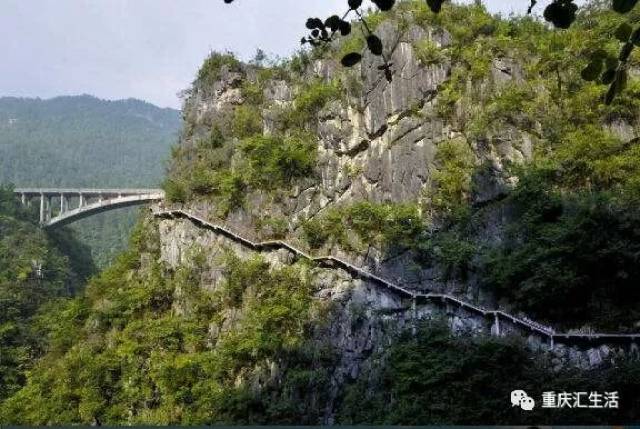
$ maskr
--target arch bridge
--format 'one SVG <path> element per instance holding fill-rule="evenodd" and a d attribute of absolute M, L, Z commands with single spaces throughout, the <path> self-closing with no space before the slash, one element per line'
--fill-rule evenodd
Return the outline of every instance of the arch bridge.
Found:
<path fill-rule="evenodd" d="M 44 227 L 61 226 L 103 212 L 120 208 L 157 202 L 164 199 L 164 191 L 160 189 L 98 189 L 76 188 L 16 188 L 13 193 L 18 196 L 23 204 L 29 206 L 35 201 L 39 204 L 40 224 Z"/>

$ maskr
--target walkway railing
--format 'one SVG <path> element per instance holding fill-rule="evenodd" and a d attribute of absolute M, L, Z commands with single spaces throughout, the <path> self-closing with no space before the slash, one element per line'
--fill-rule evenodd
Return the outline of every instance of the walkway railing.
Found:
<path fill-rule="evenodd" d="M 313 256 L 281 240 L 255 242 L 248 239 L 231 230 L 226 226 L 213 223 L 183 210 L 161 210 L 153 212 L 155 216 L 161 218 L 182 218 L 187 219 L 196 225 L 219 233 L 247 247 L 257 251 L 262 251 L 276 248 L 285 249 L 301 258 L 331 267 L 339 266 L 343 268 L 355 277 L 369 280 L 383 286 L 400 295 L 413 300 L 423 300 L 454 304 L 471 312 L 486 317 L 494 317 L 496 321 L 500 319 L 507 320 L 511 323 L 550 339 L 552 344 L 556 340 L 605 340 L 626 339 L 633 340 L 640 339 L 640 333 L 628 334 L 606 333 L 557 333 L 552 329 L 532 320 L 520 318 L 503 311 L 486 309 L 467 302 L 449 294 L 433 293 L 424 293 L 407 289 L 343 260 L 330 255 L 326 256 Z"/>

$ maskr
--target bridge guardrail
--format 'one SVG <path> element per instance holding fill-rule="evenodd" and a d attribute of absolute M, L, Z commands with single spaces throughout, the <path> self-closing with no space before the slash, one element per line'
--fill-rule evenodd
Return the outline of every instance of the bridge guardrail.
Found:
<path fill-rule="evenodd" d="M 117 208 L 131 206 L 164 199 L 164 191 L 160 189 L 99 189 L 77 188 L 14 188 L 14 194 L 20 197 L 23 204 L 29 204 L 34 197 L 39 199 L 40 211 L 40 224 L 45 227 L 50 227 L 71 222 L 93 214 Z M 53 216 L 52 200 L 57 197 L 60 202 L 59 211 Z M 73 208 L 69 207 L 77 196 L 77 206 Z"/>

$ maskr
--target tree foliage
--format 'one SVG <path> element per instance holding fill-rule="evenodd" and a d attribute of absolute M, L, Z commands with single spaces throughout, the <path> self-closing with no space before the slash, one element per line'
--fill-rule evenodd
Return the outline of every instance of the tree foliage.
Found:
<path fill-rule="evenodd" d="M 590 62 L 583 71 L 582 76 L 586 80 L 598 82 L 610 86 L 604 99 L 607 105 L 625 89 L 628 78 L 628 64 L 630 56 L 635 47 L 640 45 L 640 24 L 634 29 L 632 20 L 621 24 L 614 33 L 614 37 L 621 43 L 618 58 L 609 56 L 602 50 L 594 52 Z M 317 17 L 307 19 L 306 26 L 310 32 L 309 36 L 302 38 L 301 42 L 315 47 L 330 43 L 337 37 L 351 35 L 352 25 L 347 19 L 352 13 L 361 25 L 366 45 L 372 54 L 381 58 L 383 63 L 377 68 L 383 72 L 388 81 L 392 81 L 394 72 L 393 67 L 385 54 L 382 41 L 372 30 L 368 24 L 361 9 L 364 2 L 360 0 L 347 0 L 348 10 L 342 16 L 332 15 L 324 20 Z M 579 7 L 574 0 L 552 0 L 545 8 L 543 12 L 544 19 L 558 29 L 568 29 L 576 19 Z M 638 0 L 612 0 L 611 9 L 620 14 L 627 14 L 637 6 Z M 344 54 L 341 61 L 344 67 L 353 67 L 363 59 L 361 52 L 355 51 Z M 370 0 L 382 12 L 387 12 L 393 9 L 399 1 L 393 0 Z M 439 14 L 448 0 L 426 0 L 426 4 L 434 14 Z M 537 5 L 537 0 L 531 0 L 528 10 L 529 15 Z M 224 0 L 229 5 L 234 0 Z"/>
<path fill-rule="evenodd" d="M 27 424 L 157 424 L 274 423 L 315 422 L 322 411 L 308 395 L 310 391 L 321 393 L 329 386 L 326 372 L 333 356 L 321 349 L 322 345 L 311 342 L 309 325 L 314 316 L 309 269 L 302 264 L 273 270 L 262 258 L 241 259 L 232 253 L 220 256 L 224 279 L 215 290 L 204 290 L 198 283 L 208 268 L 207 259 L 197 247 L 190 250 L 189 263 L 170 270 L 158 261 L 158 231 L 150 224 L 141 224 L 133 237 L 130 250 L 119 257 L 115 264 L 90 282 L 86 294 L 49 313 L 48 352 L 30 373 L 27 385 L 5 402 L 0 409 L 0 421 Z M 266 383 L 266 392 L 254 387 L 267 381 L 274 362 L 281 368 L 278 384 Z M 239 317 L 230 326 L 228 319 L 233 313 Z"/>
<path fill-rule="evenodd" d="M 43 334 L 48 328 L 45 322 L 46 308 L 54 307 L 57 300 L 62 300 L 80 291 L 86 279 L 95 269 L 86 248 L 75 239 L 71 231 L 65 230 L 55 234 L 48 234 L 39 228 L 35 211 L 24 208 L 15 197 L 12 188 L 0 186 L 0 351 L 0 403 L 23 386 L 27 372 L 47 347 L 47 338 Z"/>
<path fill-rule="evenodd" d="M 589 370 L 580 370 L 568 367 L 556 370 L 549 361 L 540 356 L 534 361 L 522 344 L 512 340 L 473 337 L 469 334 L 453 337 L 447 326 L 436 321 L 423 324 L 414 338 L 407 333 L 375 360 L 378 364 L 371 373 L 363 374 L 348 388 L 341 405 L 338 420 L 343 424 L 416 425 L 432 424 L 449 425 L 476 425 L 480 422 L 494 425 L 586 424 L 618 422 L 634 422 L 640 409 L 634 393 L 640 385 L 640 365 L 636 362 L 622 359 L 615 365 Z M 618 410 L 562 410 L 544 409 L 539 406 L 543 391 L 598 391 L 602 392 L 611 391 L 613 385 L 622 398 L 626 398 Z M 527 413 L 505 405 L 515 385 L 534 396 L 537 402 L 535 410 Z"/>

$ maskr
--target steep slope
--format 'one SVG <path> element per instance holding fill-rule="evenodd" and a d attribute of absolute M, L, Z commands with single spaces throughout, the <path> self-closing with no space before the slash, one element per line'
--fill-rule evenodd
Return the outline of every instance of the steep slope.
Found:
<path fill-rule="evenodd" d="M 634 254 L 639 245 L 634 212 L 637 203 L 638 151 L 635 141 L 638 114 L 637 81 L 634 77 L 612 106 L 602 104 L 603 86 L 583 81 L 579 74 L 591 51 L 598 49 L 607 60 L 619 47 L 606 37 L 622 18 L 590 7 L 576 27 L 557 33 L 530 19 L 497 20 L 480 8 L 449 7 L 436 17 L 420 2 L 403 2 L 395 15 L 374 14 L 367 19 L 382 37 L 396 74 L 390 84 L 378 70 L 379 58 L 369 54 L 357 71 L 342 70 L 335 60 L 358 44 L 358 35 L 294 59 L 288 68 L 257 69 L 241 65 L 226 55 L 213 55 L 204 65 L 185 106 L 186 127 L 182 144 L 174 153 L 173 169 L 166 186 L 169 197 L 205 218 L 220 219 L 244 234 L 281 237 L 304 248 L 338 256 L 416 290 L 447 291 L 490 306 L 500 304 L 550 323 L 576 328 L 584 324 L 611 330 L 631 329 L 637 321 Z M 592 239 L 597 230 L 608 232 Z"/>
<path fill-rule="evenodd" d="M 53 306 L 56 300 L 70 297 L 81 290 L 88 276 L 95 272 L 95 267 L 86 250 L 67 229 L 56 234 L 46 234 L 32 219 L 37 219 L 35 213 L 25 210 L 14 197 L 11 189 L 0 187 L 0 350 L 0 402 L 21 387 L 25 381 L 26 373 L 36 358 L 42 354 L 46 344 L 45 332 L 47 328 L 44 307 Z"/>
<path fill-rule="evenodd" d="M 107 101 L 88 96 L 60 97 L 48 100 L 0 97 L 0 183 L 11 183 L 21 187 L 135 187 L 158 186 L 164 171 L 164 161 L 169 157 L 169 147 L 176 141 L 180 123 L 179 111 L 171 109 L 162 109 L 138 100 Z M 135 211 L 124 210 L 83 221 L 74 227 L 80 234 L 81 240 L 92 248 L 95 260 L 103 266 L 122 250 L 135 220 Z"/>
<path fill-rule="evenodd" d="M 497 19 L 478 6 L 447 6 L 435 17 L 422 1 L 404 1 L 393 14 L 370 14 L 368 22 L 383 39 L 396 72 L 391 83 L 378 71 L 379 59 L 366 54 L 362 64 L 350 72 L 337 65 L 342 53 L 363 47 L 358 38 L 349 38 L 268 69 L 244 65 L 228 54 L 213 54 L 205 62 L 186 100 L 183 138 L 174 152 L 165 188 L 169 200 L 142 221 L 129 251 L 89 286 L 86 296 L 75 301 L 84 316 L 60 315 L 77 341 L 53 343 L 23 389 L 4 403 L 0 414 L 7 423 L 166 424 L 261 423 L 522 424 L 637 422 L 640 406 L 634 395 L 640 386 L 637 339 L 630 335 L 589 337 L 594 329 L 623 334 L 637 330 L 637 221 L 639 154 L 635 141 L 638 107 L 636 79 L 611 107 L 600 103 L 605 88 L 578 78 L 589 49 L 617 52 L 608 35 L 620 18 L 593 8 L 568 32 L 555 32 L 530 19 Z M 619 391 L 620 409 L 522 412 L 509 406 L 509 393 L 517 386 L 539 397 L 543 391 Z M 555 341 L 554 330 L 576 334 Z"/>

